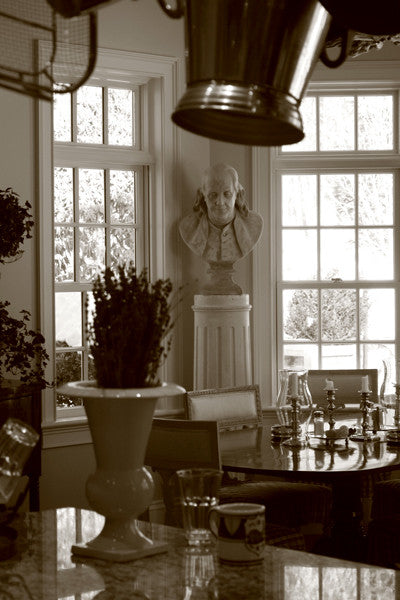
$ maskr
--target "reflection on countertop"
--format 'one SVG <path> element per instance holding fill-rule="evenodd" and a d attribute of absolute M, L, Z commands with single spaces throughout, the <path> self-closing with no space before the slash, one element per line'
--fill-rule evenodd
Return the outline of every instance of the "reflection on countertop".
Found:
<path fill-rule="evenodd" d="M 187 547 L 181 530 L 142 521 L 139 528 L 151 539 L 168 542 L 168 550 L 164 553 L 124 563 L 115 563 L 98 560 L 70 557 L 72 544 L 92 538 L 101 530 L 104 518 L 91 511 L 72 508 L 63 508 L 24 515 L 13 525 L 19 529 L 18 556 L 0 563 L 0 597 L 15 600 L 90 600 L 94 598 L 98 600 L 187 600 L 191 599 L 218 600 L 261 600 L 269 598 L 288 600 L 316 599 L 328 597 L 342 599 L 383 597 L 387 600 L 395 600 L 400 581 L 399 572 L 295 551 L 267 546 L 263 564 L 255 566 L 221 566 L 216 558 L 214 546 L 201 550 L 191 550 Z"/>

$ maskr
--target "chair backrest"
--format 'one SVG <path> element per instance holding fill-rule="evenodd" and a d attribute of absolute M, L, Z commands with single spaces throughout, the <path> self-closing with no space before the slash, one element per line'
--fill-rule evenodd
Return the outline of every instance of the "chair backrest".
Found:
<path fill-rule="evenodd" d="M 216 421 L 191 421 L 180 419 L 154 418 L 147 448 L 144 464 L 155 469 L 162 469 L 174 471 L 185 468 L 220 468 L 220 458 L 218 428 Z"/>
<path fill-rule="evenodd" d="M 371 394 L 370 399 L 374 402 L 378 402 L 378 369 L 330 369 L 328 370 L 308 370 L 308 383 L 313 402 L 321 406 L 325 406 L 326 402 L 325 379 L 332 379 L 334 382 L 334 387 L 338 389 L 335 394 L 335 405 L 338 406 L 350 404 L 358 404 L 362 398 L 358 391 L 361 389 L 361 377 L 368 375 Z"/>
<path fill-rule="evenodd" d="M 217 421 L 220 430 L 229 429 L 237 429 L 245 427 L 254 427 L 261 426 L 263 421 L 259 390 L 259 385 L 251 385 L 240 387 L 203 390 L 188 392 L 185 397 L 186 417 L 190 420 L 213 420 Z"/>

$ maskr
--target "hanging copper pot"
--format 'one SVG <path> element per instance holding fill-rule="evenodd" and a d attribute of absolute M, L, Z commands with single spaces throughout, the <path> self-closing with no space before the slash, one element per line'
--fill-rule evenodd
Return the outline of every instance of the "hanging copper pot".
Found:
<path fill-rule="evenodd" d="M 215 139 L 242 144 L 268 146 L 296 143 L 305 137 L 299 107 L 313 69 L 322 49 L 332 19 L 327 10 L 316 0 L 209 0 L 179 0 L 176 8 L 172 9 L 162 0 L 158 0 L 165 11 L 175 18 L 185 12 L 187 90 L 179 102 L 172 116 L 173 121 L 184 129 Z"/>
<path fill-rule="evenodd" d="M 400 4 L 399 0 L 384 0 L 378 4 L 361 0 L 320 0 L 321 3 L 328 11 L 332 15 L 334 22 L 343 28 L 354 31 L 374 35 L 392 35 L 400 32 Z"/>

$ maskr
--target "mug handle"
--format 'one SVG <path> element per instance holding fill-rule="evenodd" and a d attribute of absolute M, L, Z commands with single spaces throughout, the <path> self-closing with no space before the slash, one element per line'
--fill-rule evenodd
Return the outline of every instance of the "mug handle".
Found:
<path fill-rule="evenodd" d="M 324 65 L 330 68 L 336 68 L 342 65 L 345 61 L 351 48 L 351 46 L 355 33 L 353 30 L 347 29 L 342 31 L 340 36 L 341 40 L 341 47 L 339 56 L 335 59 L 331 59 L 328 57 L 326 45 L 323 49 L 320 55 L 320 59 Z"/>
<path fill-rule="evenodd" d="M 171 5 L 167 3 L 163 0 L 158 0 L 158 2 L 163 11 L 170 17 L 176 19 L 181 18 L 184 14 L 184 0 L 176 0 L 176 7 L 175 9 L 171 7 Z"/>
<path fill-rule="evenodd" d="M 208 515 L 208 519 L 209 525 L 211 532 L 215 538 L 218 538 L 218 524 L 219 514 L 218 505 L 217 507 L 213 507 L 209 510 Z"/>

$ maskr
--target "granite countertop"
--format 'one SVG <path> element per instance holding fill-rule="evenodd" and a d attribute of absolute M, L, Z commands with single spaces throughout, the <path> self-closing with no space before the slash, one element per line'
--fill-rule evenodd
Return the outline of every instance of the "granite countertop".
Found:
<path fill-rule="evenodd" d="M 153 539 L 168 542 L 168 551 L 125 563 L 116 563 L 99 560 L 71 557 L 71 544 L 94 538 L 102 527 L 103 517 L 91 511 L 72 508 L 58 509 L 22 515 L 14 526 L 19 530 L 17 555 L 11 559 L 0 562 L 0 598 L 10 600 L 51 600 L 55 599 L 98 600 L 234 600 L 238 599 L 253 600 L 273 599 L 294 600 L 376 598 L 391 600 L 400 597 L 400 574 L 396 571 L 267 546 L 263 563 L 259 565 L 234 567 L 219 564 L 213 546 L 203 551 L 190 551 L 180 530 L 158 524 L 140 523 L 141 531 Z"/>

